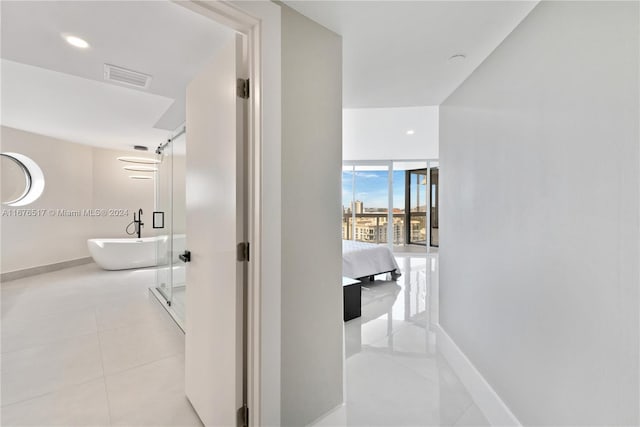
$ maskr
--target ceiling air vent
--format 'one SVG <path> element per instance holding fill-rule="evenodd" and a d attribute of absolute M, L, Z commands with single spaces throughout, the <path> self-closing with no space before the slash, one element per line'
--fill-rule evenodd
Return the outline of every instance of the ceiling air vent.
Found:
<path fill-rule="evenodd" d="M 151 82 L 151 76 L 143 73 L 108 64 L 104 64 L 104 76 L 105 80 L 116 83 L 143 89 L 148 89 Z"/>

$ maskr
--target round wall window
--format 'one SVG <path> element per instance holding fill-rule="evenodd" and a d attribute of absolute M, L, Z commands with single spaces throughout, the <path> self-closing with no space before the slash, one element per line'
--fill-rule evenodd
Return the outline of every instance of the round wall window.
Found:
<path fill-rule="evenodd" d="M 9 152 L 0 153 L 0 167 L 2 204 L 10 206 L 25 206 L 37 200 L 43 194 L 45 183 L 44 176 L 39 166 L 30 158 L 22 154 Z"/>

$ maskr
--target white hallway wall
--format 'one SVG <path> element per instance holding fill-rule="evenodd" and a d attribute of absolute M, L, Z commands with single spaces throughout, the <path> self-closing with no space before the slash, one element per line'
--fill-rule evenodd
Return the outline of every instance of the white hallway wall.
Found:
<path fill-rule="evenodd" d="M 339 36 L 286 6 L 282 6 L 282 80 L 285 84 L 282 93 L 282 334 L 281 352 L 282 356 L 282 417 L 280 426 L 306 426 L 343 401 L 343 328 L 342 311 L 340 214 L 342 142 L 341 138 L 342 84 L 342 40 Z M 308 229 L 310 224 L 314 230 L 313 237 L 306 238 L 300 235 L 300 230 Z"/>
<path fill-rule="evenodd" d="M 125 164 L 117 160 L 117 156 L 128 155 L 133 153 L 98 148 L 81 145 L 7 127 L 1 127 L 2 151 L 18 152 L 30 157 L 40 165 L 45 176 L 45 190 L 40 199 L 23 208 L 28 209 L 61 209 L 74 210 L 106 208 L 129 209 L 129 216 L 95 217 L 69 217 L 47 214 L 43 216 L 4 216 L 0 218 L 2 230 L 0 243 L 2 250 L 0 269 L 2 273 L 88 257 L 87 239 L 97 237 L 128 237 L 124 230 L 132 218 L 132 213 L 141 207 L 145 212 L 143 235 L 152 235 L 151 216 L 154 204 L 154 189 L 153 180 L 133 180 L 128 177 L 131 173 L 122 169 Z M 2 206 L 3 210 L 17 209 Z"/>
<path fill-rule="evenodd" d="M 390 108 L 371 108 L 343 109 L 343 160 L 378 160 L 401 159 L 437 159 L 439 154 L 438 131 L 438 106 L 424 106 L 420 107 Z M 407 130 L 414 130 L 414 135 L 407 135 Z"/>
<path fill-rule="evenodd" d="M 440 324 L 524 425 L 639 425 L 638 367 L 639 203 L 639 10 L 637 2 L 541 2 L 506 40 L 440 108 L 441 176 Z"/>

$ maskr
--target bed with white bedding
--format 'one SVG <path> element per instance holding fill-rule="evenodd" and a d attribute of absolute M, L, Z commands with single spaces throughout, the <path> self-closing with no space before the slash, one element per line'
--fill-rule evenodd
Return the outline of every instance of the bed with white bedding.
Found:
<path fill-rule="evenodd" d="M 385 245 L 380 245 L 349 240 L 342 240 L 343 258 L 343 276 L 351 278 L 364 278 L 378 274 L 391 272 L 394 279 L 401 274 L 397 263 L 390 249 Z"/>

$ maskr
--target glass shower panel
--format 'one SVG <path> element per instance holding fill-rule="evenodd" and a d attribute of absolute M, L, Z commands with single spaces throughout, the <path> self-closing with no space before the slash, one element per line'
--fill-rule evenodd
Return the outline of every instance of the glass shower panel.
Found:
<path fill-rule="evenodd" d="M 172 216 L 171 212 L 172 196 L 172 156 L 171 154 L 172 148 L 170 143 L 157 158 L 160 162 L 155 173 L 155 211 L 163 213 L 162 217 L 164 218 L 163 224 L 156 222 L 153 226 L 153 230 L 159 238 L 156 247 L 157 266 L 156 273 L 156 286 L 158 291 L 162 294 L 168 305 L 171 305 L 172 299 L 172 271 L 171 224 Z"/>
<path fill-rule="evenodd" d="M 172 202 L 171 209 L 172 255 L 172 307 L 176 316 L 180 321 L 184 322 L 186 312 L 185 299 L 186 283 L 185 279 L 186 275 L 186 265 L 177 257 L 187 249 L 186 239 L 186 138 L 184 134 L 171 143 L 172 149 Z"/>

